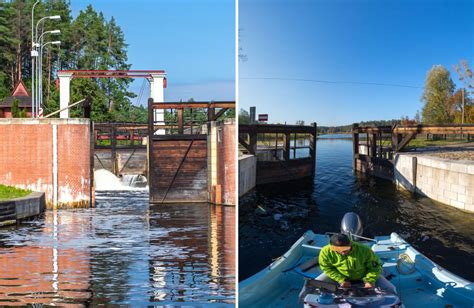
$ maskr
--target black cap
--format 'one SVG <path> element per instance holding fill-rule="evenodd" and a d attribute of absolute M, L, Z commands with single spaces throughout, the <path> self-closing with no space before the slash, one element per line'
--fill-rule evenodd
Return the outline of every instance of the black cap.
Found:
<path fill-rule="evenodd" d="M 331 236 L 330 240 L 330 244 L 336 246 L 350 246 L 351 244 L 351 242 L 348 236 L 344 234 L 335 234 Z"/>

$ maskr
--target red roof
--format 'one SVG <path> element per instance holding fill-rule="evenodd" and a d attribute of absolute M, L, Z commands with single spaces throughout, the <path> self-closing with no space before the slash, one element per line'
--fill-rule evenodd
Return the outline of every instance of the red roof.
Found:
<path fill-rule="evenodd" d="M 25 96 L 28 97 L 30 96 L 22 80 L 20 80 L 15 87 L 11 96 L 14 97 L 22 96 L 25 97 Z"/>

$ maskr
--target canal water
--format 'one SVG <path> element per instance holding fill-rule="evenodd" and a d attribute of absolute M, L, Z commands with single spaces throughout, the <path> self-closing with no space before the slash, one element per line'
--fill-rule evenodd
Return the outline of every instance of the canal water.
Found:
<path fill-rule="evenodd" d="M 364 176 L 352 172 L 352 140 L 346 137 L 332 138 L 326 136 L 317 140 L 317 162 L 315 179 L 260 186 L 239 200 L 239 280 L 243 280 L 261 270 L 286 251 L 305 231 L 310 229 L 317 233 L 340 231 L 340 222 L 345 212 L 351 211 L 359 213 L 364 225 L 364 235 L 371 237 L 377 235 L 388 235 L 392 232 L 397 232 L 425 255 L 443 267 L 464 278 L 474 282 L 474 214 L 466 213 L 423 197 L 414 196 L 407 192 L 397 190 L 394 184 L 389 181 Z"/>
<path fill-rule="evenodd" d="M 232 306 L 235 301 L 235 209 L 231 207 L 220 207 L 203 204 L 195 205 L 149 206 L 147 190 L 130 190 L 126 191 L 105 191 L 96 193 L 97 203 L 96 208 L 52 211 L 47 211 L 44 216 L 25 223 L 18 227 L 0 229 L 0 306 L 11 304 L 41 303 L 52 305 L 64 305 L 93 306 L 103 304 L 135 306 L 172 305 Z"/>

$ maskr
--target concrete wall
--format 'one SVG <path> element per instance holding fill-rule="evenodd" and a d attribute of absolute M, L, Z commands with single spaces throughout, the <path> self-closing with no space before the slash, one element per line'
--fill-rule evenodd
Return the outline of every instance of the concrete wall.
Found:
<path fill-rule="evenodd" d="M 91 142 L 90 123 L 88 119 L 26 119 L 0 119 L 0 183 L 3 184 L 45 193 L 47 208 L 89 206 L 91 202 Z"/>
<path fill-rule="evenodd" d="M 251 190 L 256 186 L 256 180 L 257 160 L 256 156 L 252 155 L 244 155 L 239 158 L 239 197 L 242 196 Z"/>
<path fill-rule="evenodd" d="M 212 122 L 209 124 L 210 128 L 210 132 L 208 136 L 208 169 L 209 199 L 211 203 L 230 205 L 236 205 L 236 175 L 235 171 L 236 165 L 236 127 L 234 119 L 227 119 L 223 122 Z"/>
<path fill-rule="evenodd" d="M 32 192 L 31 194 L 25 197 L 17 198 L 8 200 L 4 200 L 0 201 L 0 226 L 15 224 L 20 220 L 37 216 L 44 212 L 45 208 L 45 194 L 42 192 Z"/>
<path fill-rule="evenodd" d="M 474 212 L 474 161 L 451 160 L 423 155 L 405 154 L 397 154 L 394 161 L 395 171 L 394 179 L 397 185 L 402 187 L 410 191 L 419 193 L 437 201 L 444 203 L 463 210 Z"/>

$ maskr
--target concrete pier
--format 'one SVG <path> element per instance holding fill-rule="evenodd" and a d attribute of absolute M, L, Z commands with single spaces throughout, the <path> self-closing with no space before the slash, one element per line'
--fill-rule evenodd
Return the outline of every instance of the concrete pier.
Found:
<path fill-rule="evenodd" d="M 396 154 L 394 161 L 394 180 L 397 186 L 426 196 L 432 199 L 469 212 L 474 212 L 474 161 L 466 160 L 453 160 L 420 154 L 402 153 L 404 154 Z"/>
<path fill-rule="evenodd" d="M 39 215 L 44 212 L 46 205 L 45 198 L 45 194 L 42 192 L 32 192 L 31 194 L 25 197 L 18 198 L 0 201 L 0 227 L 8 225 L 12 225 L 24 219 L 35 217 Z"/>
<path fill-rule="evenodd" d="M 251 190 L 256 186 L 256 177 L 257 163 L 257 159 L 255 155 L 243 155 L 239 157 L 239 197 L 242 196 Z"/>

